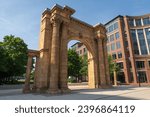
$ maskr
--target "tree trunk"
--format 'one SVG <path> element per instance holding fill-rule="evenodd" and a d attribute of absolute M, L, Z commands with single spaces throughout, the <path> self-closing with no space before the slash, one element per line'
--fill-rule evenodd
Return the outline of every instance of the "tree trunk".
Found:
<path fill-rule="evenodd" d="M 117 86 L 117 75 L 115 70 L 114 73 L 114 85 Z"/>

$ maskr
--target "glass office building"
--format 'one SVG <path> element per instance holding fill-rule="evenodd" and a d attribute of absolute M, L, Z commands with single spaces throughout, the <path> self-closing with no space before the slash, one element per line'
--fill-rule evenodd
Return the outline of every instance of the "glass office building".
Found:
<path fill-rule="evenodd" d="M 108 38 L 107 42 L 107 46 L 108 54 L 110 54 L 116 63 L 120 66 L 121 70 L 121 74 L 118 75 L 118 81 L 122 82 L 123 83 L 132 83 L 137 84 L 139 81 L 143 83 L 150 83 L 150 14 L 146 14 L 148 15 L 138 16 L 122 16 L 120 15 L 116 17 L 107 23 L 105 24 L 107 31 L 107 38 Z"/>

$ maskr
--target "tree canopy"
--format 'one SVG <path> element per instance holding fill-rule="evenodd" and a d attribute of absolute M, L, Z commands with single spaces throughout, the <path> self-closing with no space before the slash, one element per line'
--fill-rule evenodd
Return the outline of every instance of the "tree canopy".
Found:
<path fill-rule="evenodd" d="M 117 66 L 117 63 L 113 61 L 113 57 L 112 59 L 111 55 L 108 55 L 108 61 L 109 65 L 110 75 L 114 75 L 113 74 L 115 70 L 118 74 L 120 72 L 120 68 L 118 64 Z"/>
<path fill-rule="evenodd" d="M 82 60 L 82 66 L 80 70 L 80 74 L 83 76 L 87 76 L 88 74 L 88 67 L 87 54 L 85 55 L 84 56 Z"/>
<path fill-rule="evenodd" d="M 80 57 L 79 56 L 75 51 L 76 50 L 70 49 L 68 51 L 68 76 L 72 76 L 77 77 L 80 75 L 80 70 L 82 66 L 82 58 Z"/>
<path fill-rule="evenodd" d="M 0 42 L 0 72 L 3 73 L 7 73 L 7 75 L 12 76 L 23 75 L 21 74 L 25 73 L 26 66 L 27 60 L 27 50 L 28 50 L 27 46 L 21 38 L 13 36 L 14 35 L 9 35 L 11 36 L 6 36 L 3 38 L 3 42 Z"/>

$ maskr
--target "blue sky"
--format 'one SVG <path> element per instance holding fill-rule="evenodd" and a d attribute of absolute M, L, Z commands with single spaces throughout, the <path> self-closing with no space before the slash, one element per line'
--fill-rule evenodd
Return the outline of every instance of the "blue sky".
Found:
<path fill-rule="evenodd" d="M 118 15 L 131 15 L 135 16 L 136 15 L 140 15 L 150 13 L 150 0 L 0 0 L 0 41 L 2 41 L 4 36 L 7 35 L 14 34 L 12 35 L 18 36 L 24 39 L 25 43 L 27 43 L 29 48 L 32 49 L 38 49 L 39 36 L 40 26 L 40 18 L 43 11 L 47 8 L 51 8 L 56 3 L 62 6 L 67 5 L 71 7 L 76 10 L 76 11 L 73 16 L 88 23 L 92 25 L 94 25 L 98 23 L 105 23 L 107 22 Z"/>

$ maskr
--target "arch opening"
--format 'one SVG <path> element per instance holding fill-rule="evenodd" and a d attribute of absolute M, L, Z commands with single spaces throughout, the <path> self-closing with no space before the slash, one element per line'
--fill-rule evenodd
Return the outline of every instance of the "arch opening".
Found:
<path fill-rule="evenodd" d="M 73 82 L 73 85 L 79 84 L 77 85 L 82 85 L 84 86 L 79 88 L 91 88 L 93 87 L 94 89 L 95 81 L 94 83 L 95 79 L 95 74 L 93 74 L 94 72 L 94 61 L 93 57 L 94 59 L 92 52 L 91 54 L 91 50 L 87 43 L 83 40 L 78 39 L 74 40 L 70 39 L 68 41 L 68 52 L 69 54 L 70 51 L 70 54 L 72 50 L 74 54 L 78 55 L 80 61 L 77 62 L 80 62 L 81 66 L 79 64 L 78 66 L 79 68 L 77 73 L 79 74 L 77 76 L 73 76 L 73 74 L 71 77 L 71 73 L 69 73 L 68 74 L 68 78 L 69 82 Z M 70 72 L 69 68 L 70 69 L 71 69 L 69 65 L 71 61 L 69 61 L 71 56 L 68 54 L 68 68 L 68 72 Z M 72 58 L 71 60 L 73 60 Z M 75 64 L 77 65 L 77 63 Z"/>

